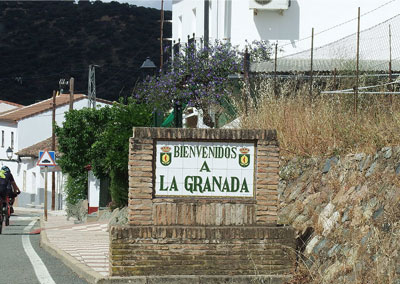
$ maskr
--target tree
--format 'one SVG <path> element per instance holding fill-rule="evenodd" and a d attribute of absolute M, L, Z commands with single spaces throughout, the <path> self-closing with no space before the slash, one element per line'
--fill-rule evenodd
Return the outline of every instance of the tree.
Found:
<path fill-rule="evenodd" d="M 121 207 L 127 205 L 128 195 L 128 170 L 129 148 L 129 139 L 132 135 L 132 128 L 136 126 L 150 126 L 152 121 L 152 116 L 151 109 L 148 105 L 138 104 L 134 101 L 130 99 L 127 105 L 121 103 L 114 103 L 112 107 L 106 107 L 98 109 L 90 109 L 86 108 L 79 110 L 73 110 L 67 113 L 62 127 L 56 127 L 56 134 L 58 138 L 59 150 L 62 154 L 58 162 L 64 173 L 68 173 L 67 191 L 67 201 L 73 205 L 80 199 L 87 197 L 87 175 L 85 166 L 90 164 L 94 173 L 97 178 L 107 177 L 111 177 L 111 184 L 110 188 L 112 200 L 117 207 Z"/>
<path fill-rule="evenodd" d="M 129 149 L 129 138 L 132 137 L 132 128 L 136 126 L 151 126 L 152 120 L 152 114 L 151 109 L 148 105 L 142 104 L 138 104 L 131 99 L 127 105 L 120 103 L 115 103 L 110 110 L 110 118 L 106 124 L 104 129 L 92 147 L 92 162 L 94 174 L 98 177 L 105 175 L 110 176 L 111 180 L 110 188 L 112 200 L 115 206 L 120 207 L 127 205 L 128 197 L 128 182 L 129 178 L 128 171 Z"/>
<path fill-rule="evenodd" d="M 80 199 L 87 197 L 87 176 L 85 166 L 92 163 L 93 155 L 92 146 L 97 140 L 110 118 L 111 108 L 105 107 L 100 109 L 92 109 L 86 108 L 79 110 L 74 110 L 67 112 L 62 127 L 56 126 L 56 133 L 58 140 L 58 144 L 59 150 L 62 154 L 58 161 L 63 172 L 68 174 L 69 178 L 67 185 L 67 202 L 73 204 Z"/>
<path fill-rule="evenodd" d="M 225 43 L 220 41 L 215 41 L 215 43 L 201 48 L 197 48 L 195 42 L 184 47 L 182 51 L 175 55 L 166 72 L 162 73 L 155 77 L 148 77 L 133 95 L 138 99 L 153 105 L 155 109 L 167 111 L 172 107 L 172 102 L 175 104 L 182 104 L 195 107 L 202 110 L 206 118 L 205 123 L 210 126 L 214 126 L 207 116 L 211 107 L 218 117 L 218 112 L 222 112 L 224 103 L 230 100 L 231 92 L 231 82 L 228 75 L 240 73 L 243 69 L 243 51 L 229 43 Z M 251 61 L 259 61 L 270 58 L 271 50 L 269 43 L 264 41 L 256 41 L 252 43 L 247 43 L 247 48 L 251 51 Z"/>
<path fill-rule="evenodd" d="M 208 113 L 208 109 L 213 105 L 219 105 L 224 98 L 226 98 L 229 93 L 227 86 L 230 74 L 236 73 L 241 70 L 241 62 L 238 49 L 227 43 L 217 41 L 211 46 L 197 49 L 194 43 L 187 46 L 179 53 L 175 56 L 173 61 L 169 66 L 167 71 L 156 77 L 148 77 L 138 89 L 135 94 L 136 98 L 151 104 L 156 108 L 162 110 L 167 111 L 171 108 L 172 104 L 183 104 L 204 110 L 204 113 Z"/>

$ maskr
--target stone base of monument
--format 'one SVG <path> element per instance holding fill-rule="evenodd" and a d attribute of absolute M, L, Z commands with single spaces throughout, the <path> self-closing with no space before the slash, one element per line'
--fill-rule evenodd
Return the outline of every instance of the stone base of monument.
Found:
<path fill-rule="evenodd" d="M 289 275 L 259 275 L 227 276 L 215 275 L 211 276 L 205 275 L 201 276 L 175 275 L 173 276 L 145 276 L 123 277 L 112 277 L 98 280 L 96 283 L 99 284 L 104 284 L 108 283 L 117 284 L 123 284 L 127 283 L 134 284 L 250 284 L 281 284 L 285 283 L 290 280 L 291 276 Z"/>
<path fill-rule="evenodd" d="M 117 277 L 131 277 L 125 283 L 205 283 L 282 283 L 293 271 L 295 260 L 295 238 L 293 228 L 276 226 L 278 217 L 279 147 L 276 130 L 179 129 L 155 128 L 134 128 L 130 143 L 129 166 L 129 226 L 124 227 L 114 226 L 110 231 L 110 274 L 115 284 Z M 262 282 L 262 277 L 269 280 Z"/>
<path fill-rule="evenodd" d="M 154 279 L 149 282 L 130 282 L 133 283 L 269 283 L 283 283 L 292 272 L 295 258 L 294 230 L 288 227 L 266 226 L 222 226 L 218 227 L 170 226 L 128 226 L 126 227 L 112 227 L 110 234 L 110 268 L 111 276 L 127 277 L 132 276 L 147 276 L 134 280 L 147 279 Z M 266 278 L 274 282 L 249 282 L 249 280 L 260 280 Z M 171 276 L 164 278 L 158 278 L 161 276 Z"/>

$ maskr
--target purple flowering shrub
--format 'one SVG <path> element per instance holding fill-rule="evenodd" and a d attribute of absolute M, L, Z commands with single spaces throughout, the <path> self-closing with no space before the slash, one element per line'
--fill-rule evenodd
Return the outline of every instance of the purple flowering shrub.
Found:
<path fill-rule="evenodd" d="M 220 106 L 222 101 L 226 101 L 232 93 L 231 87 L 232 83 L 228 76 L 232 74 L 242 73 L 243 67 L 243 54 L 245 53 L 229 43 L 218 41 L 203 47 L 196 47 L 196 42 L 182 47 L 180 52 L 174 56 L 174 60 L 169 60 L 168 68 L 157 76 L 147 77 L 135 91 L 134 95 L 137 100 L 153 105 L 156 110 L 168 111 L 174 104 L 182 104 L 195 107 L 202 110 L 206 115 L 211 106 Z M 268 42 L 254 42 L 251 44 L 247 43 L 247 48 L 252 55 L 251 60 L 260 60 L 260 58 L 268 59 L 270 54 L 270 48 Z"/>

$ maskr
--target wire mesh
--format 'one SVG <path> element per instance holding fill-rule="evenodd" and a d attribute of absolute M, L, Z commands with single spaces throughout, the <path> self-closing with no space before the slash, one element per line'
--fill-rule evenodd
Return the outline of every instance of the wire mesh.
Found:
<path fill-rule="evenodd" d="M 392 70 L 400 70 L 400 14 L 370 28 L 360 32 L 360 63 L 359 65 L 360 71 L 387 71 L 390 58 L 392 58 Z M 313 69 L 316 71 L 330 71 L 336 69 L 339 71 L 350 71 L 356 69 L 357 39 L 357 31 L 355 33 L 333 42 L 317 48 L 313 49 Z M 289 55 L 278 57 L 278 71 L 290 71 L 287 69 L 293 69 L 293 71 L 305 71 L 311 63 L 311 48 L 304 51 Z"/>

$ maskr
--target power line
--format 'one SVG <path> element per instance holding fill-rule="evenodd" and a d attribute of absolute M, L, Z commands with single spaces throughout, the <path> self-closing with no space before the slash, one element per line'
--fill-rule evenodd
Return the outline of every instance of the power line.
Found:
<path fill-rule="evenodd" d="M 336 25 L 321 31 L 322 32 L 315 33 L 314 36 L 320 35 L 321 34 L 339 27 L 349 23 L 358 19 L 358 17 L 356 17 L 351 19 Z M 379 6 L 378 7 L 363 14 L 360 16 L 362 17 L 374 12 L 391 3 L 396 1 L 398 0 L 391 0 Z M 307 37 L 300 39 L 294 42 L 300 42 L 311 38 L 311 36 L 307 36 Z M 279 47 L 284 47 L 290 45 L 292 45 L 292 43 L 288 43 L 281 46 Z"/>

